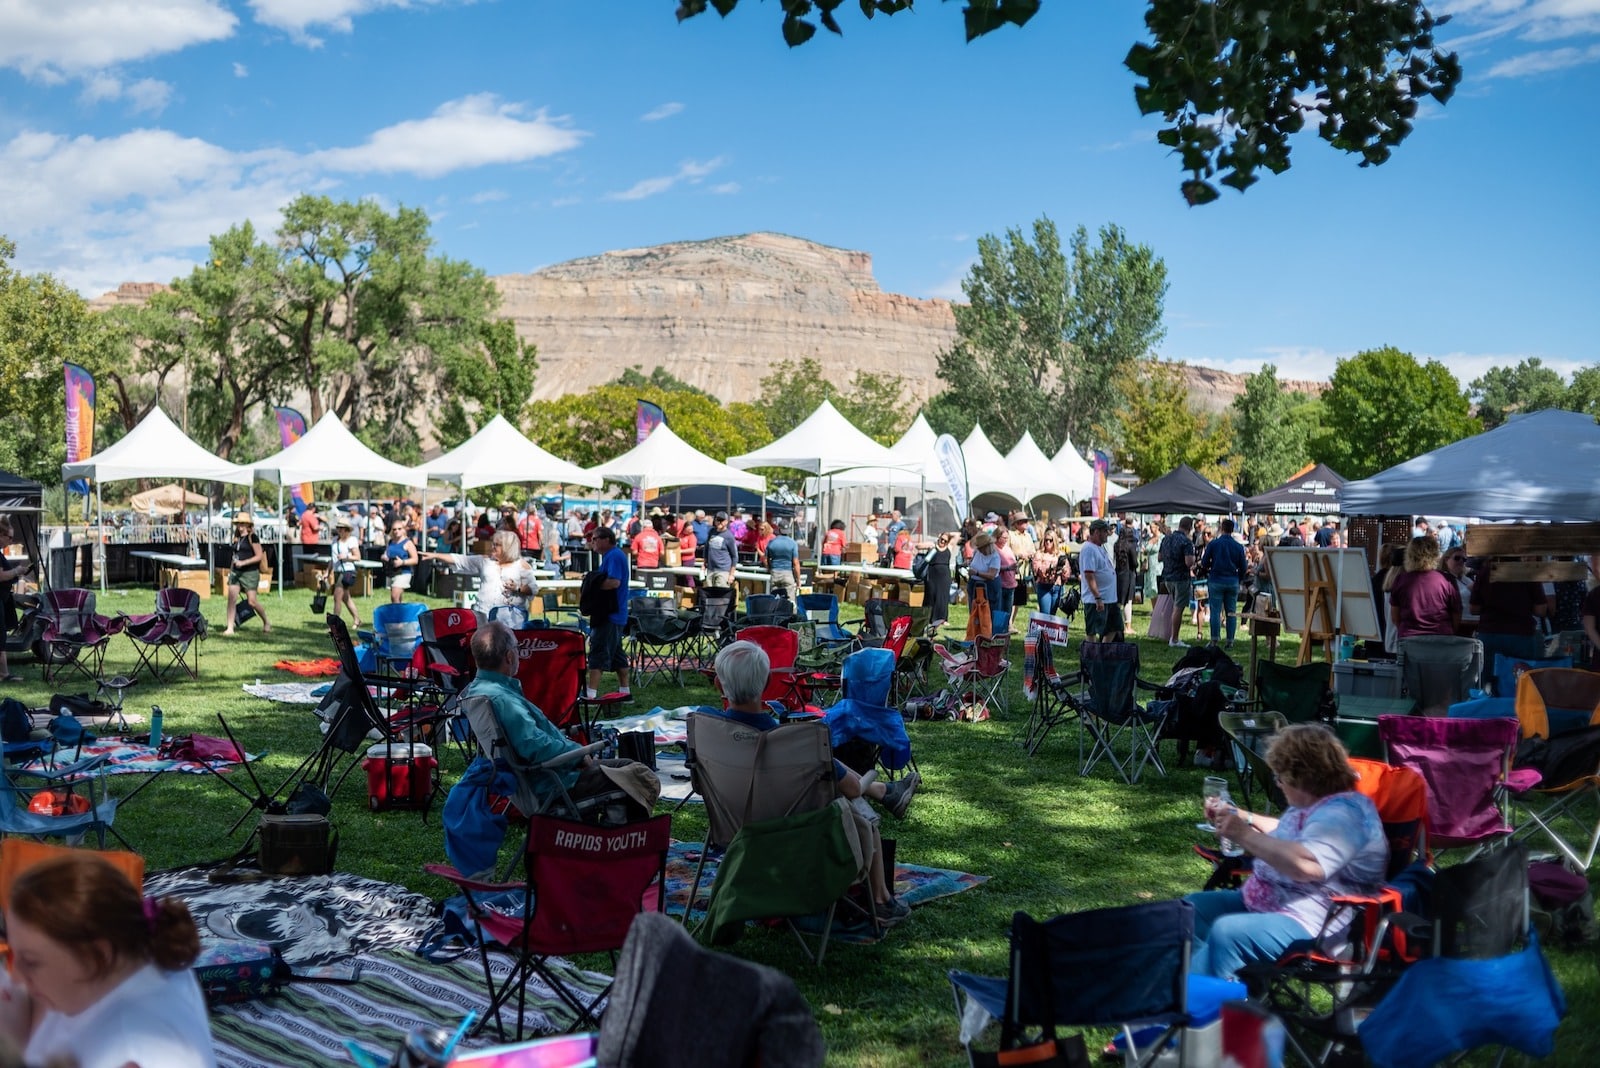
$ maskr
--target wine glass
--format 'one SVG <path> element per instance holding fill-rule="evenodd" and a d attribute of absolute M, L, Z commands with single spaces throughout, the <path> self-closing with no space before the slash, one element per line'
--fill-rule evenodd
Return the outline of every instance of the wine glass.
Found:
<path fill-rule="evenodd" d="M 1213 812 L 1231 802 L 1226 778 L 1215 776 L 1206 776 L 1203 781 L 1203 810 L 1206 817 L 1206 821 L 1196 826 L 1213 834 L 1217 829 L 1212 820 Z"/>

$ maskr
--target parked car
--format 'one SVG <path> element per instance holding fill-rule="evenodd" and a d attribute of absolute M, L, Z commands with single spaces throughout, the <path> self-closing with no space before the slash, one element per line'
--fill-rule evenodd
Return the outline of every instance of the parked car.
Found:
<path fill-rule="evenodd" d="M 254 509 L 255 529 L 258 536 L 263 542 L 276 541 L 283 527 L 281 519 L 272 511 L 258 506 Z M 230 506 L 225 506 L 211 517 L 210 538 L 216 542 L 232 541 L 232 517 L 236 510 Z"/>

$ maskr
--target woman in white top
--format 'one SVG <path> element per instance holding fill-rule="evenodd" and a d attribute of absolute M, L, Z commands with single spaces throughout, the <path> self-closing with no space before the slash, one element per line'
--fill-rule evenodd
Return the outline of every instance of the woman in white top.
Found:
<path fill-rule="evenodd" d="M 24 1049 L 24 1059 L 31 1065 L 62 1058 L 83 1068 L 216 1068 L 206 1006 L 190 968 L 199 950 L 199 934 L 186 906 L 175 898 L 144 899 L 124 874 L 93 853 L 77 853 L 43 862 L 24 871 L 13 886 L 5 920 L 16 984 L 0 991 L 0 1027 Z"/>
<path fill-rule="evenodd" d="M 444 561 L 457 573 L 479 575 L 479 583 L 474 610 L 483 618 L 499 620 L 516 629 L 526 624 L 528 603 L 539 590 L 532 564 L 522 558 L 520 540 L 516 532 L 502 530 L 493 534 L 489 555 L 438 553 L 421 553 L 422 558 Z"/>
<path fill-rule="evenodd" d="M 362 556 L 360 541 L 355 532 L 352 520 L 347 517 L 340 517 L 336 523 L 335 539 L 332 547 L 333 609 L 335 617 L 340 614 L 341 605 L 348 609 L 353 627 L 359 627 L 360 623 L 351 595 L 351 590 L 355 584 L 357 570 L 356 563 Z"/>

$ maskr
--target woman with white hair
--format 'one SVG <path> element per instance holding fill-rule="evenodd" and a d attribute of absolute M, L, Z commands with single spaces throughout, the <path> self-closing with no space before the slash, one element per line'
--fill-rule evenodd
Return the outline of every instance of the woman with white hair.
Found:
<path fill-rule="evenodd" d="M 486 555 L 442 553 L 420 553 L 420 558 L 445 562 L 456 574 L 477 574 L 479 581 L 474 608 L 479 617 L 501 621 L 517 630 L 527 622 L 527 607 L 539 590 L 532 564 L 522 557 L 520 540 L 515 531 L 496 531 L 490 540 L 490 552 Z"/>

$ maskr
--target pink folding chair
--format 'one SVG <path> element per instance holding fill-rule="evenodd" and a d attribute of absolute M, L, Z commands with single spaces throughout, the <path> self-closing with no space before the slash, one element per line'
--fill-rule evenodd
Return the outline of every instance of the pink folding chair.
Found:
<path fill-rule="evenodd" d="M 1379 735 L 1387 748 L 1390 764 L 1415 769 L 1426 780 L 1428 800 L 1427 841 L 1436 852 L 1453 848 L 1469 848 L 1474 854 L 1501 843 L 1515 830 L 1508 817 L 1510 790 L 1514 787 L 1511 766 L 1520 734 L 1517 720 L 1508 718 L 1479 719 L 1388 715 L 1379 716 Z"/>

